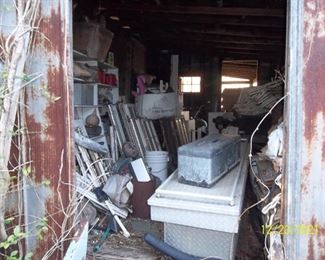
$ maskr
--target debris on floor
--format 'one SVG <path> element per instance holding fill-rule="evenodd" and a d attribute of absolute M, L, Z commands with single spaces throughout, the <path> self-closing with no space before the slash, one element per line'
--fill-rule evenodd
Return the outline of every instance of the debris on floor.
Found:
<path fill-rule="evenodd" d="M 146 233 L 152 233 L 161 238 L 163 234 L 163 224 L 158 222 L 134 218 L 129 218 L 123 222 L 128 230 L 129 230 L 131 235 L 131 239 L 126 238 L 120 234 L 115 234 L 109 235 L 102 245 L 99 252 L 94 252 L 93 245 L 97 243 L 100 236 L 100 234 L 95 234 L 97 233 L 92 231 L 88 242 L 88 260 L 93 259 L 139 259 L 166 260 L 171 258 L 164 256 L 147 244 L 145 243 L 143 238 Z"/>

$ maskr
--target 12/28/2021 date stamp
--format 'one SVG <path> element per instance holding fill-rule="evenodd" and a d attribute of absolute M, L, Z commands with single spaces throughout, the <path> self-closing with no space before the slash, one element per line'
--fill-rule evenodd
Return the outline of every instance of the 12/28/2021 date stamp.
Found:
<path fill-rule="evenodd" d="M 273 234 L 275 233 L 281 235 L 318 235 L 318 225 L 296 224 L 298 225 L 284 225 L 280 224 L 278 225 L 261 225 L 261 228 L 262 234 L 267 235 Z"/>

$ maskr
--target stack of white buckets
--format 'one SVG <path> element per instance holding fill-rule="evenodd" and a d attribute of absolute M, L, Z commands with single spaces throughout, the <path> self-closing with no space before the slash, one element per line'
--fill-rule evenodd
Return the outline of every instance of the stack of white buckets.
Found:
<path fill-rule="evenodd" d="M 149 168 L 150 166 L 151 170 L 151 174 L 158 178 L 159 179 L 159 183 L 161 183 L 166 180 L 167 176 L 168 162 L 169 161 L 168 152 L 164 151 L 146 151 L 145 158 L 146 161 Z"/>

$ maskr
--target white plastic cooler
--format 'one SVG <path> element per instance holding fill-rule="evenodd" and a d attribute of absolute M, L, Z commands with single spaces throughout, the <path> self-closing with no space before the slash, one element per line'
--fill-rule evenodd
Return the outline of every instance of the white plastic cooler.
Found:
<path fill-rule="evenodd" d="M 164 238 L 165 242 L 184 252 L 200 257 L 214 256 L 223 259 L 234 259 L 236 249 L 240 219 L 239 219 L 242 209 L 247 174 L 248 162 L 247 142 L 241 142 L 241 159 L 240 164 L 235 167 L 225 176 L 213 186 L 209 189 L 180 183 L 177 180 L 177 171 L 172 174 L 156 191 L 154 195 L 147 201 L 151 208 L 151 220 L 164 222 Z"/>

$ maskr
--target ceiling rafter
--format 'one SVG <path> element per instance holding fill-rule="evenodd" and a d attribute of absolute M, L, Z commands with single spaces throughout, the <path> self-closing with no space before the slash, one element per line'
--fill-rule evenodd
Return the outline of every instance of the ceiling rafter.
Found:
<path fill-rule="evenodd" d="M 245 8 L 225 7 L 203 6 L 194 6 L 182 5 L 184 6 L 176 5 L 158 5 L 138 4 L 120 4 L 112 3 L 107 1 L 103 3 L 106 7 L 113 11 L 131 12 L 140 14 L 151 13 L 184 14 L 199 15 L 207 15 L 240 16 L 248 16 L 271 17 L 278 17 L 282 18 L 285 17 L 285 10 L 281 9 L 273 9 L 251 8 Z"/>

